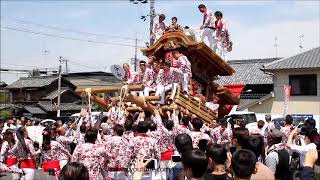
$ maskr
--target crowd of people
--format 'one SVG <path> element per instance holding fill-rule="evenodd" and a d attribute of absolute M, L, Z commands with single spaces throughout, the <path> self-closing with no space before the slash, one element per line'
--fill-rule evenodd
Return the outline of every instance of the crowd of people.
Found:
<path fill-rule="evenodd" d="M 318 151 L 320 147 L 320 137 L 315 126 L 315 119 L 308 119 L 301 125 L 297 127 L 292 126 L 293 119 L 290 115 L 286 116 L 285 125 L 279 129 L 275 128 L 270 116 L 266 116 L 265 120 L 259 120 L 255 128 L 246 128 L 245 124 L 238 120 L 231 126 L 225 119 L 213 120 L 211 124 L 204 124 L 202 120 L 192 116 L 187 112 L 182 111 L 177 105 L 173 104 L 166 113 L 157 108 L 153 113 L 140 111 L 133 114 L 128 112 L 124 113 L 124 117 L 119 118 L 117 112 L 110 111 L 107 117 L 103 117 L 94 123 L 90 119 L 90 113 L 87 108 L 82 108 L 79 119 L 63 123 L 59 121 L 51 125 L 47 125 L 42 133 L 43 140 L 42 144 L 32 141 L 28 136 L 27 127 L 34 124 L 25 118 L 23 121 L 10 118 L 0 124 L 2 129 L 1 140 L 1 173 L 10 173 L 13 180 L 23 178 L 29 180 L 34 179 L 35 169 L 40 168 L 47 174 L 48 178 L 85 180 L 90 179 L 258 179 L 280 179 L 287 180 L 299 175 L 301 179 L 314 179 L 317 171 L 318 157 Z M 116 104 L 113 108 L 120 108 Z"/>
<path fill-rule="evenodd" d="M 169 32 L 178 31 L 183 32 L 194 40 L 199 42 L 200 41 L 205 42 L 206 38 L 208 42 L 207 45 L 223 59 L 227 61 L 226 53 L 232 51 L 232 46 L 233 44 L 230 39 L 230 34 L 227 25 L 227 23 L 223 17 L 223 13 L 220 11 L 216 11 L 214 12 L 208 9 L 203 3 L 198 6 L 199 11 L 203 14 L 203 19 L 201 27 L 198 29 L 191 29 L 187 26 L 183 27 L 180 24 L 179 26 L 177 17 L 171 17 L 171 24 L 167 25 L 165 23 L 166 16 L 160 13 L 158 21 L 154 25 L 152 30 L 151 41 L 154 42 L 160 38 L 164 33 Z M 195 36 L 199 33 L 199 37 Z"/>

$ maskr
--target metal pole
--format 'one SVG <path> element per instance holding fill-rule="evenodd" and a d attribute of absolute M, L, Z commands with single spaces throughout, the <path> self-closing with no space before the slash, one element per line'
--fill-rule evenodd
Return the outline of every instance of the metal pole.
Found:
<path fill-rule="evenodd" d="M 65 60 L 66 73 L 67 75 L 68 73 L 68 60 Z"/>
<path fill-rule="evenodd" d="M 151 40 L 152 30 L 153 30 L 154 18 L 156 17 L 154 4 L 155 2 L 155 0 L 150 0 L 150 46 L 152 45 L 153 41 Z"/>
<path fill-rule="evenodd" d="M 61 74 L 62 64 L 61 66 L 62 62 L 62 58 L 60 55 L 59 62 L 59 74 L 58 78 L 59 76 L 58 81 L 58 92 L 57 107 L 57 118 L 61 117 L 60 116 L 60 101 L 61 85 Z"/>

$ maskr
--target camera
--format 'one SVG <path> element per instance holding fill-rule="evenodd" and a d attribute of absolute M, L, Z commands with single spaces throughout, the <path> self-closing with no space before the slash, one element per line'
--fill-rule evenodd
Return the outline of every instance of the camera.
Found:
<path fill-rule="evenodd" d="M 181 162 L 181 156 L 179 155 L 172 155 L 171 158 L 172 161 L 175 162 Z"/>
<path fill-rule="evenodd" d="M 157 164 L 157 160 L 155 159 L 153 159 L 147 164 L 146 169 L 153 169 L 151 170 L 156 169 Z M 147 162 L 149 160 L 143 160 L 143 162 Z"/>

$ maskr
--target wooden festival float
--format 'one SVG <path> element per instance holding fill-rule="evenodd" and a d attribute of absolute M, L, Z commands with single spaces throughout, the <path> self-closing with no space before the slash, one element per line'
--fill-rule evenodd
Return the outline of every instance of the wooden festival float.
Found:
<path fill-rule="evenodd" d="M 214 95 L 219 96 L 219 103 L 221 109 L 226 105 L 235 105 L 239 103 L 239 98 L 234 95 L 230 90 L 214 82 L 219 76 L 230 76 L 235 72 L 233 68 L 226 63 L 223 59 L 216 54 L 203 42 L 197 42 L 182 32 L 167 32 L 150 47 L 142 50 L 143 54 L 148 57 L 153 56 L 158 60 L 162 59 L 173 63 L 171 59 L 172 51 L 176 49 L 182 50 L 182 53 L 187 56 L 192 66 L 192 79 L 195 79 L 202 87 L 201 93 L 202 99 L 206 99 L 206 101 L 210 101 Z M 142 96 L 136 96 L 130 93 L 132 91 L 144 91 L 144 85 L 125 85 L 123 86 L 104 86 L 97 88 L 92 88 L 89 90 L 91 95 L 91 100 L 106 110 L 110 109 L 110 100 L 96 96 L 100 93 L 111 93 L 118 92 L 122 97 L 116 96 L 111 98 L 111 101 L 116 102 L 121 100 L 123 102 L 132 102 L 125 106 L 127 111 L 137 111 L 141 109 L 146 111 L 153 112 L 157 105 L 151 102 L 160 101 L 160 97 L 155 95 L 140 97 Z M 173 100 L 174 101 L 168 101 L 163 105 L 161 105 L 162 110 L 165 111 L 171 107 L 169 102 L 173 102 L 183 111 L 187 110 L 194 115 L 202 119 L 208 125 L 213 119 L 217 119 L 218 117 L 217 113 L 206 107 L 205 102 L 191 92 L 187 97 L 179 87 Z M 76 91 L 79 95 L 86 96 L 88 89 L 77 89 Z M 166 92 L 166 100 L 169 100 L 169 92 Z M 219 113 L 219 117 L 224 116 L 225 115 Z"/>

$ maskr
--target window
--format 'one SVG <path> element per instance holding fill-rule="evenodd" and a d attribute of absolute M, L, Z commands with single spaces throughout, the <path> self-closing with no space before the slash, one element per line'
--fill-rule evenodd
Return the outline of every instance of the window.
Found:
<path fill-rule="evenodd" d="M 317 75 L 313 74 L 309 75 L 289 75 L 289 83 L 291 86 L 291 95 L 317 95 Z"/>

